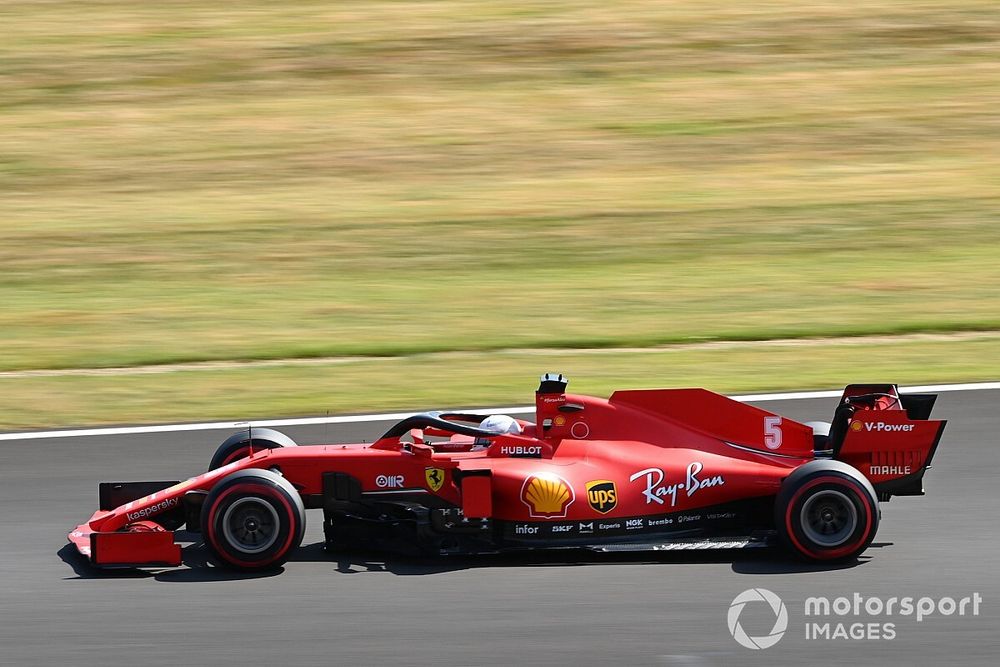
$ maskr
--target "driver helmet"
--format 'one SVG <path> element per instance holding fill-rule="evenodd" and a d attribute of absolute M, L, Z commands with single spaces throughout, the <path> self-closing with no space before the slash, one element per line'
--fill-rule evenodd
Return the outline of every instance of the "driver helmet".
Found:
<path fill-rule="evenodd" d="M 493 432 L 499 434 L 522 434 L 522 428 L 518 422 L 513 418 L 507 415 L 490 415 L 483 420 L 480 424 L 481 429 Z"/>

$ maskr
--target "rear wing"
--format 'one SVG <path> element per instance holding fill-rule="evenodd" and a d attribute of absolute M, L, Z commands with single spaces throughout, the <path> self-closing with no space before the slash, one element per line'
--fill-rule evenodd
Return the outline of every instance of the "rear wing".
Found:
<path fill-rule="evenodd" d="M 932 461 L 947 421 L 929 419 L 936 399 L 935 394 L 901 394 L 896 385 L 849 385 L 843 393 L 831 427 L 829 440 L 833 457 L 854 466 L 869 478 L 883 502 L 894 496 L 924 495 L 923 478 Z"/>

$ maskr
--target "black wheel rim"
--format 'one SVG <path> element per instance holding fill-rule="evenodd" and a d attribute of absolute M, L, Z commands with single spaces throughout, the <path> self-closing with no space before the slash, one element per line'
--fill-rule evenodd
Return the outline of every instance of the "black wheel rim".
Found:
<path fill-rule="evenodd" d="M 245 497 L 238 499 L 227 508 L 222 519 L 223 533 L 228 544 L 234 549 L 245 554 L 258 554 L 265 551 L 274 545 L 278 537 L 280 522 L 277 512 L 273 506 L 259 498 Z"/>
<path fill-rule="evenodd" d="M 829 489 L 818 492 L 805 500 L 800 511 L 800 520 L 803 532 L 808 539 L 817 545 L 828 548 L 839 546 L 848 540 L 855 531 L 858 523 L 858 510 L 850 498 L 841 491 Z"/>

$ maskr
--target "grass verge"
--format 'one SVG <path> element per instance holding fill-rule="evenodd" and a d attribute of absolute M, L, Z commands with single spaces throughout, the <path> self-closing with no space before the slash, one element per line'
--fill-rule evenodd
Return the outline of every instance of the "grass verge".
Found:
<path fill-rule="evenodd" d="M 1000 328 L 1000 231 L 996 183 L 1000 181 L 1000 26 L 998 3 L 981 0 L 781 3 L 716 0 L 586 2 L 244 2 L 232 4 L 58 1 L 3 3 L 0 52 L 0 369 L 91 367 L 219 359 L 248 359 L 508 348 L 642 345 L 678 341 Z"/>
<path fill-rule="evenodd" d="M 404 359 L 365 360 L 339 364 L 218 371 L 189 371 L 154 375 L 0 379 L 0 428 L 9 430 L 75 425 L 211 420 L 243 420 L 282 416 L 531 403 L 538 374 L 549 369 L 570 375 L 572 392 L 606 395 L 619 388 L 697 386 L 730 393 L 764 390 L 838 388 L 850 382 L 879 381 L 910 383 L 994 380 L 1000 377 L 1000 338 L 985 338 L 976 340 L 890 343 L 864 345 L 748 346 L 739 349 L 661 350 L 583 354 L 574 351 L 435 354 Z"/>

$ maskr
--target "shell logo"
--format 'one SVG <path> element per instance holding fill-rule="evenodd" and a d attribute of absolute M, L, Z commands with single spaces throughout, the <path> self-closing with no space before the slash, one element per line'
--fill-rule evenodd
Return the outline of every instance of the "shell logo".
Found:
<path fill-rule="evenodd" d="M 862 430 L 863 426 L 862 422 L 860 421 L 853 421 L 851 424 L 851 430 L 857 432 Z"/>
<path fill-rule="evenodd" d="M 529 509 L 529 516 L 535 518 L 565 518 L 569 507 L 575 500 L 575 494 L 571 486 L 563 479 L 555 474 L 547 473 L 539 473 L 528 476 L 522 487 L 520 496 L 521 500 Z"/>

